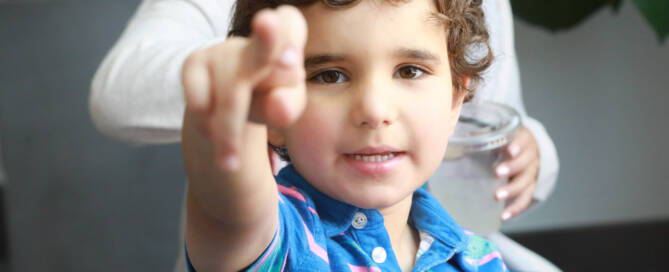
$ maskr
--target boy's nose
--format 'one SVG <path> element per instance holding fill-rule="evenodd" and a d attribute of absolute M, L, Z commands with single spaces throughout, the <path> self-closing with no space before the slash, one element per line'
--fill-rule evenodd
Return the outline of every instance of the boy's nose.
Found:
<path fill-rule="evenodd" d="M 375 129 L 392 125 L 396 120 L 398 112 L 396 103 L 392 92 L 391 87 L 379 82 L 372 84 L 365 84 L 355 91 L 354 100 L 352 104 L 352 120 L 357 127 Z"/>

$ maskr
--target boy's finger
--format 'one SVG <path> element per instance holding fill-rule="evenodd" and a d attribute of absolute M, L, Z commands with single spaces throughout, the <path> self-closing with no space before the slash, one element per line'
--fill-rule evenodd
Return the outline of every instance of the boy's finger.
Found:
<path fill-rule="evenodd" d="M 254 103 L 250 117 L 252 121 L 267 124 L 274 127 L 283 127 L 293 122 L 302 113 L 306 100 L 305 73 L 303 65 L 303 51 L 306 41 L 306 21 L 300 12 L 292 6 L 281 6 L 275 11 L 280 23 L 277 29 L 277 45 L 281 50 L 277 58 L 271 66 L 270 73 L 259 82 L 254 88 Z"/>
<path fill-rule="evenodd" d="M 240 62 L 240 71 L 239 75 L 240 79 L 250 81 L 253 85 L 257 82 L 266 77 L 270 72 L 271 68 L 279 57 L 281 53 L 281 48 L 279 28 L 281 23 L 278 15 L 276 11 L 266 10 L 262 10 L 255 15 L 251 24 L 251 35 L 246 46 L 241 53 L 242 62 Z"/>
<path fill-rule="evenodd" d="M 251 89 L 252 83 L 239 75 L 241 65 L 246 61 L 242 56 L 242 52 L 249 47 L 249 40 L 244 38 L 233 38 L 227 40 L 223 46 L 212 48 L 211 54 L 217 56 L 210 61 L 208 70 L 211 79 L 214 83 L 211 87 L 212 96 L 211 109 L 207 113 L 207 125 L 210 139 L 215 149 L 214 153 L 219 164 L 224 170 L 233 171 L 239 167 L 239 161 L 237 157 L 237 152 L 240 145 L 244 125 L 248 119 L 249 106 L 252 94 Z"/>
<path fill-rule="evenodd" d="M 291 62 L 298 59 L 291 59 L 290 53 L 287 49 L 295 49 L 299 55 L 301 55 L 306 44 L 307 32 L 307 26 L 305 18 L 298 9 L 292 6 L 284 6 L 279 7 L 277 10 L 277 14 L 281 22 L 281 26 L 280 30 L 282 40 L 280 41 L 283 54 L 280 59 L 281 64 L 288 65 L 297 64 L 301 65 L 303 63 L 293 63 Z"/>
<path fill-rule="evenodd" d="M 280 39 L 278 41 L 279 45 L 283 52 L 287 49 L 292 47 L 296 49 L 301 53 L 302 50 L 307 41 L 307 23 L 302 14 L 298 9 L 292 6 L 283 5 L 276 9 L 276 14 L 280 22 L 278 30 Z M 290 65 L 290 58 L 286 58 L 285 55 L 281 57 L 281 63 Z"/>
<path fill-rule="evenodd" d="M 284 127 L 294 122 L 302 113 L 306 104 L 306 92 L 304 84 L 301 84 L 295 87 L 285 88 L 278 88 L 272 91 L 268 98 L 268 102 L 265 106 L 266 118 L 267 118 L 266 123 L 271 126 L 276 127 Z"/>
<path fill-rule="evenodd" d="M 238 151 L 241 146 L 244 133 L 244 127 L 247 122 L 251 98 L 251 87 L 243 84 L 238 84 L 233 86 L 226 92 L 221 92 L 216 94 L 224 94 L 215 98 L 217 105 L 210 120 L 211 139 L 214 144 L 216 159 L 224 170 L 231 171 L 236 171 L 239 167 Z"/>
<path fill-rule="evenodd" d="M 305 75 L 304 68 L 300 65 L 295 64 L 291 66 L 279 65 L 275 66 L 268 75 L 260 81 L 258 85 L 256 85 L 255 91 L 260 92 L 267 92 L 277 87 L 282 87 L 295 86 L 305 81 Z M 293 62 L 297 63 L 302 62 L 302 56 L 298 55 L 301 53 L 294 53 L 297 54 L 293 57 L 297 59 Z"/>
<path fill-rule="evenodd" d="M 189 110 L 197 112 L 205 112 L 209 109 L 211 101 L 211 95 L 210 91 L 211 85 L 206 57 L 206 53 L 202 52 L 198 52 L 191 55 L 184 63 L 182 70 L 182 84 L 184 88 L 184 95 L 187 106 Z"/>
<path fill-rule="evenodd" d="M 530 165 L 526 171 L 522 172 L 514 177 L 507 185 L 502 186 L 496 190 L 495 197 L 498 201 L 502 201 L 517 196 L 527 188 L 535 184 L 536 175 L 538 172 L 538 162 L 535 162 Z"/>
<path fill-rule="evenodd" d="M 293 29 L 287 30 L 283 25 L 283 21 L 300 21 L 306 25 L 302 16 L 295 8 L 281 8 L 276 11 L 265 10 L 258 13 L 252 21 L 252 34 L 250 39 L 240 38 L 231 38 L 226 41 L 225 46 L 220 49 L 219 54 L 214 53 L 217 57 L 210 61 L 208 69 L 209 75 L 214 84 L 210 88 L 213 95 L 211 103 L 210 116 L 206 126 L 210 132 L 210 138 L 214 145 L 216 157 L 220 165 L 224 170 L 233 171 L 239 167 L 238 149 L 242 143 L 245 125 L 249 118 L 250 105 L 256 85 L 270 74 L 278 62 L 286 63 L 297 62 L 301 55 L 294 52 L 287 55 L 281 55 L 283 50 L 290 42 Z M 289 107 L 269 107 L 269 110 L 274 112 L 279 121 L 286 119 L 294 119 L 294 113 L 299 111 Z M 290 92 L 283 91 L 278 93 L 279 97 Z M 306 32 L 297 28 L 297 32 Z M 277 99 L 282 102 L 289 99 Z M 301 52 L 301 48 L 296 52 Z"/>
<path fill-rule="evenodd" d="M 281 6 L 276 11 L 276 15 L 279 19 L 280 23 L 277 28 L 277 47 L 280 50 L 276 59 L 273 60 L 273 64 L 271 72 L 268 76 L 263 78 L 259 85 L 257 86 L 259 91 L 268 91 L 278 86 L 294 86 L 304 81 L 303 51 L 306 41 L 306 21 L 300 12 L 295 8 L 291 6 Z"/>
<path fill-rule="evenodd" d="M 293 87 L 276 87 L 269 92 L 254 93 L 249 120 L 256 123 L 261 123 L 276 128 L 284 127 L 297 119 L 301 113 L 306 103 L 306 93 L 304 84 Z"/>

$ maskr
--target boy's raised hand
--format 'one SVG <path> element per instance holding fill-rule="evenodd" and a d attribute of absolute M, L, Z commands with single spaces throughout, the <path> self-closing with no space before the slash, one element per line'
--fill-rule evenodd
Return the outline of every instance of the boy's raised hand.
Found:
<path fill-rule="evenodd" d="M 306 21 L 295 7 L 282 6 L 275 10 L 264 10 L 254 16 L 251 26 L 251 37 L 233 37 L 221 43 L 193 53 L 183 65 L 182 76 L 186 102 L 186 112 L 196 128 L 211 142 L 217 164 L 224 170 L 233 171 L 240 167 L 239 152 L 245 136 L 245 128 L 248 121 L 275 127 L 282 127 L 290 124 L 298 118 L 304 107 L 306 98 L 303 62 L 303 49 L 306 42 Z"/>

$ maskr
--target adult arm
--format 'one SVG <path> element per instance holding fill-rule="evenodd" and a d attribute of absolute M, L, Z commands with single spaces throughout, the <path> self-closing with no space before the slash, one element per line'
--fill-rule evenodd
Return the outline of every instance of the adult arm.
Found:
<path fill-rule="evenodd" d="M 522 98 L 522 93 L 514 42 L 513 19 L 510 6 L 508 0 L 486 0 L 483 5 L 490 33 L 492 49 L 496 58 L 491 67 L 484 75 L 484 81 L 477 91 L 473 103 L 483 100 L 495 101 L 511 106 L 520 113 L 523 126 L 528 129 L 536 142 L 539 152 L 540 164 L 533 196 L 533 202 L 545 200 L 551 193 L 557 179 L 559 164 L 557 153 L 554 145 L 550 137 L 541 123 L 527 115 Z"/>
<path fill-rule="evenodd" d="M 126 27 L 120 38 L 106 56 L 95 74 L 91 85 L 90 110 L 94 123 L 103 134 L 122 141 L 138 144 L 179 142 L 181 137 L 181 129 L 185 105 L 181 77 L 181 71 L 185 59 L 195 51 L 223 41 L 227 32 L 233 0 L 144 0 L 140 5 Z"/>

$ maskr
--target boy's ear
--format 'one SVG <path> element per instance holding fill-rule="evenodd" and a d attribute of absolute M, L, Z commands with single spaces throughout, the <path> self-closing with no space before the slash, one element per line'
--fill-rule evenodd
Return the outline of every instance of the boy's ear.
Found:
<path fill-rule="evenodd" d="M 283 136 L 278 129 L 268 127 L 267 130 L 267 135 L 269 143 L 275 146 L 281 146 L 285 145 L 285 140 Z"/>
<path fill-rule="evenodd" d="M 449 138 L 453 135 L 455 127 L 457 123 L 458 122 L 465 96 L 463 95 L 459 95 L 454 100 L 451 108 L 450 117 L 448 121 L 449 122 L 448 131 L 448 136 Z"/>
<path fill-rule="evenodd" d="M 449 139 L 453 135 L 455 127 L 458 122 L 464 100 L 467 95 L 467 91 L 466 87 L 462 87 L 462 90 L 459 90 L 458 95 L 454 95 L 452 103 L 449 121 L 448 134 Z M 464 85 L 468 87 L 469 81 L 469 77 L 466 77 L 464 81 Z"/>

